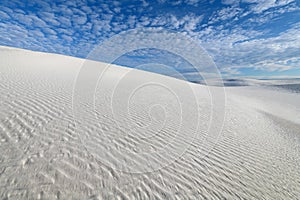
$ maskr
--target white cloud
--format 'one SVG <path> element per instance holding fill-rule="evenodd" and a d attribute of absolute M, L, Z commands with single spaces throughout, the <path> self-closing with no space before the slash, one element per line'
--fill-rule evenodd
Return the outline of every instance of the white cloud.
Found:
<path fill-rule="evenodd" d="M 238 75 L 242 73 L 238 70 L 238 69 L 230 67 L 225 67 L 227 68 L 223 68 L 220 70 L 224 73 L 222 74 L 231 75 Z"/>
<path fill-rule="evenodd" d="M 224 8 L 215 12 L 216 13 L 211 16 L 208 24 L 212 24 L 221 21 L 223 21 L 231 19 L 236 20 L 238 19 L 238 15 L 242 13 L 243 11 L 243 9 L 236 7 L 228 7 Z M 233 18 L 237 17 L 236 18 L 236 19 Z"/>
<path fill-rule="evenodd" d="M 9 19 L 10 17 L 8 14 L 2 11 L 0 11 L 0 18 L 3 19 Z"/>
<path fill-rule="evenodd" d="M 222 4 L 227 5 L 234 5 L 239 4 L 239 0 L 222 0 L 222 2 L 221 0 Z"/>
<path fill-rule="evenodd" d="M 73 24 L 75 24 L 82 25 L 86 23 L 87 22 L 87 18 L 86 15 L 77 15 L 73 16 L 73 20 L 72 18 Z"/>
<path fill-rule="evenodd" d="M 195 6 L 200 2 L 202 1 L 200 0 L 185 0 L 184 3 L 186 3 L 186 4 Z"/>
<path fill-rule="evenodd" d="M 255 69 L 262 70 L 270 72 L 278 71 L 280 72 L 285 71 L 291 69 L 292 69 L 292 67 L 287 65 L 278 64 L 274 63 L 259 63 L 259 65 L 254 66 Z"/>
<path fill-rule="evenodd" d="M 271 8 L 273 8 L 287 5 L 293 2 L 295 2 L 295 0 L 263 0 L 265 1 L 259 0 L 242 0 L 242 2 L 249 3 L 251 3 L 255 5 L 251 6 L 252 10 L 256 13 L 261 13 Z"/>
<path fill-rule="evenodd" d="M 248 67 L 267 70 L 285 70 L 300 64 L 298 60 L 300 53 L 300 37 L 299 24 L 279 35 L 266 38 L 263 31 L 257 31 L 241 28 L 240 24 L 235 25 L 235 20 L 245 20 L 245 25 L 250 24 L 261 25 L 287 12 L 292 12 L 300 9 L 294 0 L 221 0 L 225 7 L 214 12 L 207 24 L 203 25 L 203 19 L 208 16 L 188 12 L 184 15 L 177 15 L 173 13 L 161 13 L 150 17 L 143 13 L 146 9 L 148 11 L 153 7 L 150 0 L 140 0 L 141 5 L 137 8 L 132 5 L 123 8 L 120 1 L 114 1 L 110 3 L 101 3 L 101 7 L 88 6 L 82 1 L 68 1 L 64 3 L 50 3 L 39 1 L 31 1 L 27 4 L 41 9 L 34 14 L 23 10 L 25 2 L 18 2 L 20 9 L 11 9 L 16 2 L 11 1 L 0 8 L 0 18 L 14 21 L 10 23 L 0 23 L 0 32 L 2 44 L 13 44 L 18 47 L 27 48 L 33 47 L 37 50 L 49 50 L 54 52 L 79 56 L 85 56 L 92 47 L 106 38 L 112 35 L 128 29 L 147 26 L 154 27 L 162 27 L 186 34 L 200 40 L 202 45 L 207 49 L 224 73 L 233 74 L 239 74 L 239 68 Z M 203 0 L 181 0 L 172 2 L 177 5 L 186 4 L 190 7 L 200 5 Z M 132 12 L 133 8 L 138 15 L 125 15 L 120 11 Z M 249 7 L 240 9 L 240 2 L 247 3 Z M 169 3 L 164 0 L 157 0 L 162 4 Z M 251 19 L 246 18 L 253 13 Z M 76 45 L 71 44 L 76 41 Z"/>
<path fill-rule="evenodd" d="M 52 35 L 56 35 L 56 31 L 52 30 L 54 29 L 48 28 L 43 28 L 43 30 L 42 30 L 45 34 Z"/>
<path fill-rule="evenodd" d="M 226 30 L 219 31 L 215 28 L 210 26 L 203 30 L 206 34 L 202 34 L 201 41 L 202 39 L 202 44 L 213 57 L 217 63 L 218 66 L 226 71 L 232 71 L 232 69 L 245 68 L 252 67 L 256 69 L 261 69 L 271 71 L 281 71 L 290 69 L 299 66 L 300 62 L 295 62 L 300 60 L 300 24 L 295 24 L 292 28 L 280 34 L 280 35 L 267 38 L 257 38 L 258 36 L 262 36 L 260 32 L 250 31 L 238 29 L 226 32 Z"/>
<path fill-rule="evenodd" d="M 44 33 L 39 30 L 31 30 L 29 33 L 30 36 L 34 37 L 38 37 L 42 38 L 45 37 Z"/>

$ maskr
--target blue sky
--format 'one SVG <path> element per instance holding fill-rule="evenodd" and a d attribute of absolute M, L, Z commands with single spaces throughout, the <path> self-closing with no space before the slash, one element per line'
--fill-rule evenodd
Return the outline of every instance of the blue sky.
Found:
<path fill-rule="evenodd" d="M 93 48 L 112 36 L 126 30 L 145 27 L 160 27 L 184 34 L 197 40 L 202 47 L 209 53 L 224 76 L 300 76 L 300 0 L 294 0 L 176 0 L 172 1 L 162 0 L 134 0 L 112 1 L 82 0 L 62 0 L 58 1 L 52 0 L 2 0 L 0 7 L 0 45 L 16 47 L 39 51 L 63 54 L 85 58 Z M 133 52 L 120 58 L 116 63 L 133 67 L 148 62 L 158 62 L 164 60 L 164 52 L 150 50 L 146 52 L 144 50 L 139 52 Z M 176 67 L 188 76 L 191 71 L 186 71 L 184 62 L 178 61 Z M 153 70 L 148 66 L 146 70 Z M 171 65 L 173 63 L 162 63 Z"/>

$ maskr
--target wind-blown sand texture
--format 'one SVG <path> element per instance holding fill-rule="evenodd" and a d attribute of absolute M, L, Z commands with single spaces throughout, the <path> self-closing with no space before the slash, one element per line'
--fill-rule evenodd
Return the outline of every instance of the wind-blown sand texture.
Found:
<path fill-rule="evenodd" d="M 300 197 L 300 94 L 282 90 L 274 90 L 270 87 L 250 86 L 225 88 L 226 98 L 224 125 L 217 142 L 212 148 L 206 148 L 209 144 L 209 140 L 203 140 L 210 123 L 212 106 L 208 88 L 203 85 L 194 84 L 168 77 L 132 69 L 129 76 L 125 76 L 130 70 L 122 67 L 111 67 L 95 91 L 95 101 L 80 106 L 86 107 L 87 113 L 76 113 L 73 96 L 75 82 L 81 67 L 85 62 L 81 59 L 52 54 L 41 53 L 5 47 L 0 47 L 0 72 L 0 199 L 296 199 Z M 158 81 L 173 86 L 175 91 L 184 94 L 188 85 L 194 91 L 198 105 L 193 103 L 192 99 L 181 95 L 182 107 L 185 112 L 181 114 L 176 97 L 172 91 L 155 84 L 145 86 L 131 97 L 128 91 L 140 86 L 134 84 L 145 79 L 154 83 Z M 129 103 L 130 118 L 122 106 L 123 102 Z M 195 125 L 196 116 L 199 116 L 199 130 Z M 180 125 L 179 116 L 184 116 L 184 125 Z M 222 108 L 216 107 L 214 112 L 222 112 Z M 157 153 L 159 149 L 168 149 L 161 154 Z M 104 69 L 105 65 L 98 62 L 97 66 Z M 95 112 L 96 117 L 91 117 L 90 109 Z M 224 89 L 216 86 L 215 90 L 220 92 Z M 181 128 L 180 135 L 176 135 L 176 130 Z M 122 83 L 127 77 L 126 84 Z M 139 152 L 148 153 L 144 155 Z"/>

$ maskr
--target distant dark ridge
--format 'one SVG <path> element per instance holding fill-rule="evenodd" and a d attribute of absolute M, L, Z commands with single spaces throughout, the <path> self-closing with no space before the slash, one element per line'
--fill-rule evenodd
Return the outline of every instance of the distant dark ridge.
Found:
<path fill-rule="evenodd" d="M 240 87 L 249 86 L 249 83 L 246 81 L 242 79 L 222 79 L 224 80 L 220 80 L 215 83 L 212 82 L 211 85 L 219 87 Z M 205 81 L 203 80 L 199 80 L 201 81 L 190 81 L 190 82 L 199 84 L 203 85 L 207 85 Z"/>
<path fill-rule="evenodd" d="M 300 93 L 300 84 L 298 83 L 296 84 L 291 84 L 275 85 L 271 85 L 274 87 L 282 89 L 291 91 L 296 93 Z"/>

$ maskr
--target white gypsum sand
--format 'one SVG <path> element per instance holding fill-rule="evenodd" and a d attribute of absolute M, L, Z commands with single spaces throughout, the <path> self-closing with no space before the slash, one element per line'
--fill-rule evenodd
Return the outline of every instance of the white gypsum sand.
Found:
<path fill-rule="evenodd" d="M 214 126 L 214 122 L 210 123 L 212 105 L 209 91 L 206 86 L 194 84 L 156 74 L 114 66 L 109 68 L 94 90 L 90 92 L 83 84 L 82 93 L 76 94 L 76 80 L 81 67 L 86 64 L 85 60 L 60 55 L 41 53 L 6 47 L 0 47 L 0 74 L 0 199 L 206 199 L 295 199 L 300 197 L 300 159 L 299 155 L 300 143 L 300 94 L 254 86 L 226 88 L 226 101 L 224 125 L 216 144 L 212 146 L 205 139 L 209 126 Z M 220 117 L 216 116 L 215 120 L 222 120 L 222 107 L 214 107 L 214 113 L 220 112 Z M 90 61 L 94 67 L 104 69 L 107 65 Z M 195 95 L 197 105 L 189 95 L 192 90 Z M 215 87 L 216 92 L 221 92 L 223 88 Z M 95 99 L 89 99 L 91 92 Z M 142 85 L 145 80 L 150 84 Z M 197 128 L 197 116 L 200 124 Z M 89 77 L 85 77 L 88 84 Z"/>

